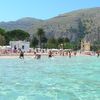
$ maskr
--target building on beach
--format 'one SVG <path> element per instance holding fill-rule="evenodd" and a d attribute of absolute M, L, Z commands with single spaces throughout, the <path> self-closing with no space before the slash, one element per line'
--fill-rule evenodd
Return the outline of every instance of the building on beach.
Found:
<path fill-rule="evenodd" d="M 89 41 L 82 40 L 81 43 L 81 51 L 90 51 L 91 45 Z"/>
<path fill-rule="evenodd" d="M 27 52 L 29 51 L 30 47 L 30 42 L 24 41 L 10 41 L 10 43 L 9 43 L 11 47 L 12 50 L 17 50 L 15 51 L 20 50 Z"/>

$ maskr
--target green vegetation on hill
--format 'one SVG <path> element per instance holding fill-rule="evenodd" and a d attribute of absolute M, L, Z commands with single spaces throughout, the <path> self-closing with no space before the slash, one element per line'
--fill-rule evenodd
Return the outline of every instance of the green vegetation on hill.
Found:
<path fill-rule="evenodd" d="M 3 29 L 0 28 L 0 45 L 4 46 L 2 45 L 8 45 L 10 41 L 24 40 L 29 40 L 30 36 L 29 33 L 26 32 L 22 30 L 16 29 L 18 30 L 7 31 L 7 32 Z"/>

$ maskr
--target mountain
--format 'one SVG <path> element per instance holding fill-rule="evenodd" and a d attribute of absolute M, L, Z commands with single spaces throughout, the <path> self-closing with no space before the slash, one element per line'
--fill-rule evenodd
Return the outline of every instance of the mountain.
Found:
<path fill-rule="evenodd" d="M 54 38 L 63 37 L 67 37 L 72 41 L 74 41 L 78 39 L 83 33 L 80 33 L 79 30 L 79 20 L 82 19 L 92 19 L 94 23 L 95 26 L 98 27 L 96 26 L 100 27 L 100 7 L 96 7 L 98 8 L 93 8 L 83 9 L 75 11 L 69 12 L 70 13 L 61 14 L 53 18 L 47 20 L 43 20 L 32 18 L 29 17 L 20 19 L 16 21 L 4 22 L 0 22 L 0 27 L 8 31 L 11 30 L 17 29 L 21 29 L 30 33 L 31 35 L 36 33 L 37 29 L 41 27 L 42 28 L 45 30 L 46 35 L 48 38 L 51 37 L 56 37 Z M 85 35 L 85 39 L 90 40 L 90 41 L 97 40 L 100 33 L 96 32 L 93 31 L 91 34 L 87 34 Z"/>
<path fill-rule="evenodd" d="M 38 19 L 27 17 L 25 18 L 23 18 L 16 21 L 2 22 L 0 23 L 0 27 L 8 31 L 16 29 L 20 29 L 30 33 L 30 34 L 34 33 L 34 29 L 35 31 L 40 25 L 43 21 Z"/>

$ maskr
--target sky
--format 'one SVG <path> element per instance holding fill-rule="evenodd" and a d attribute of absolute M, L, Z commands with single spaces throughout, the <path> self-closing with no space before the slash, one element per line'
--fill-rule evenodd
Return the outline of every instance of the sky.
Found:
<path fill-rule="evenodd" d="M 73 11 L 75 10 L 87 8 L 100 7 L 100 0 L 0 0 L 0 21 L 14 21 L 20 19 L 24 17 L 31 17 L 39 19 L 45 19 L 43 20 L 47 19 L 57 16 L 57 15 Z"/>

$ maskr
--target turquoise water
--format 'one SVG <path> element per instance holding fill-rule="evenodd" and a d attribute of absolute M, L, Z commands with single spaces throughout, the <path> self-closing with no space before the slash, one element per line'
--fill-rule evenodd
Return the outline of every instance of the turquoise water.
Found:
<path fill-rule="evenodd" d="M 90 56 L 92 57 L 74 57 L 70 58 L 66 57 L 57 57 L 50 59 L 46 57 L 42 57 L 42 59 L 38 60 L 31 58 L 26 58 L 23 60 L 16 58 L 18 59 L 0 59 L 0 100 L 100 100 L 100 58 L 94 57 Z"/>

